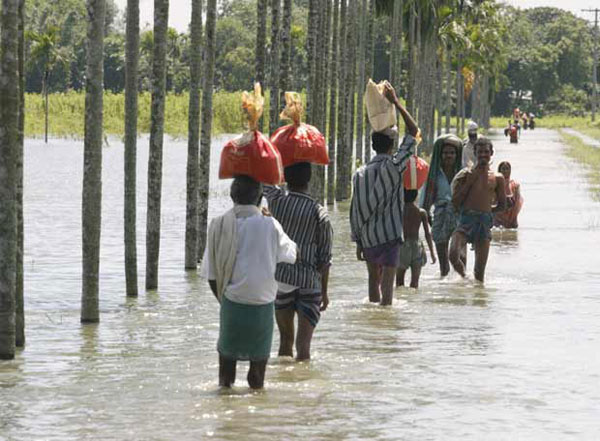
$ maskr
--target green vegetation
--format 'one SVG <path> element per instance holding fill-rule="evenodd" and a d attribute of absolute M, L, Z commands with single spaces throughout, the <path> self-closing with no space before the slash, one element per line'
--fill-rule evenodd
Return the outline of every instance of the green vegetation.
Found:
<path fill-rule="evenodd" d="M 590 146 L 582 141 L 579 137 L 560 132 L 562 137 L 562 138 L 568 146 L 567 155 L 584 165 L 591 185 L 589 188 L 595 201 L 600 201 L 600 149 L 595 147 Z"/>
<path fill-rule="evenodd" d="M 83 137 L 84 132 L 85 96 L 83 92 L 72 92 L 61 94 L 51 94 L 49 98 L 50 134 L 55 137 Z M 214 113 L 213 128 L 213 134 L 236 133 L 243 131 L 241 101 L 240 92 L 215 92 L 213 104 Z M 165 124 L 165 133 L 177 137 L 187 136 L 188 130 L 188 93 L 169 94 L 166 101 Z M 122 136 L 124 132 L 124 95 L 106 92 L 104 99 L 104 127 L 106 135 L 115 135 Z M 44 132 L 44 103 L 43 96 L 39 94 L 26 94 L 26 119 L 25 132 L 27 137 L 35 137 L 42 136 Z M 139 124 L 138 129 L 139 133 L 150 133 L 150 117 L 151 97 L 149 93 L 145 92 L 139 96 Z M 264 113 L 268 115 L 268 106 Z"/>

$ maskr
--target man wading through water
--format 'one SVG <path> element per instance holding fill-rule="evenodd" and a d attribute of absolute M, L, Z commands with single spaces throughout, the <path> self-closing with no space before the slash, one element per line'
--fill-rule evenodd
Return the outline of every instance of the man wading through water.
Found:
<path fill-rule="evenodd" d="M 466 276 L 466 269 L 461 256 L 461 250 L 469 243 L 473 244 L 475 255 L 474 275 L 476 280 L 483 282 L 488 257 L 491 238 L 491 230 L 493 222 L 493 213 L 503 211 L 506 207 L 505 184 L 503 176 L 490 170 L 490 163 L 493 152 L 493 145 L 489 139 L 482 137 L 475 142 L 474 150 L 477 162 L 473 167 L 463 169 L 457 174 L 452 183 L 452 202 L 459 215 L 458 227 L 452 236 L 450 248 L 450 260 L 454 268 L 462 277 Z M 496 205 L 492 205 L 494 201 L 498 201 Z"/>
<path fill-rule="evenodd" d="M 377 154 L 369 163 L 357 170 L 353 178 L 353 192 L 350 210 L 350 219 L 352 240 L 356 243 L 358 260 L 366 260 L 369 278 L 369 301 L 379 302 L 383 305 L 391 305 L 400 247 L 403 241 L 403 172 L 406 168 L 408 159 L 414 152 L 417 142 L 418 127 L 412 117 L 399 101 L 392 86 L 388 83 L 385 87 L 385 96 L 399 111 L 406 125 L 406 133 L 397 152 L 393 153 L 396 131 L 390 128 L 383 132 L 373 132 L 372 137 L 372 146 Z"/>

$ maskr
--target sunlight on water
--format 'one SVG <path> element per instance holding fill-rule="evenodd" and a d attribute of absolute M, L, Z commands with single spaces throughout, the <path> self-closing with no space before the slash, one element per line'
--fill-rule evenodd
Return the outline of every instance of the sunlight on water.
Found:
<path fill-rule="evenodd" d="M 26 192 L 25 196 L 27 348 L 12 362 L 0 363 L 0 439 L 23 440 L 113 439 L 324 440 L 471 439 L 475 440 L 536 439 L 596 439 L 600 431 L 600 310 L 596 296 L 600 289 L 600 205 L 591 200 L 581 169 L 565 158 L 556 132 L 540 130 L 525 133 L 516 147 L 497 136 L 495 164 L 505 159 L 512 161 L 514 178 L 521 182 L 525 201 L 518 231 L 495 231 L 485 287 L 453 275 L 440 281 L 435 264 L 424 269 L 419 291 L 399 287 L 391 309 L 368 304 L 365 267 L 355 260 L 353 245 L 349 240 L 348 203 L 339 204 L 330 214 L 336 231 L 330 293 L 331 303 L 316 331 L 310 364 L 273 356 L 269 364 L 265 391 L 251 392 L 245 384 L 246 364 L 239 366 L 236 387 L 228 391 L 217 390 L 216 340 L 218 333 L 218 307 L 202 278 L 183 270 L 186 142 L 165 142 L 160 289 L 129 300 L 124 295 L 122 211 L 123 146 L 114 140 L 104 150 L 100 326 L 79 325 L 80 270 L 80 206 L 83 158 L 81 141 L 26 142 Z M 147 138 L 141 140 L 138 158 L 138 243 L 140 275 L 144 267 Z M 222 137 L 212 157 L 211 217 L 229 208 L 228 183 L 215 180 Z"/>

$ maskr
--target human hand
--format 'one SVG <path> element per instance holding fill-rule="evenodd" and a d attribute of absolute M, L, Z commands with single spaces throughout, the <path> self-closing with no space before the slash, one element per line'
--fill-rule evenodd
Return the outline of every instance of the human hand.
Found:
<path fill-rule="evenodd" d="M 361 246 L 357 244 L 356 251 L 356 256 L 358 261 L 363 261 L 365 260 L 363 255 L 363 251 Z"/>
<path fill-rule="evenodd" d="M 261 210 L 263 216 L 272 217 L 272 214 L 267 207 L 262 207 Z"/>
<path fill-rule="evenodd" d="M 322 294 L 322 297 L 320 307 L 320 311 L 325 311 L 327 308 L 329 304 L 329 300 L 328 295 L 326 292 Z"/>
<path fill-rule="evenodd" d="M 395 90 L 391 84 L 387 81 L 384 84 L 384 95 L 392 104 L 396 104 L 398 100 Z"/>
<path fill-rule="evenodd" d="M 432 265 L 436 264 L 437 262 L 436 256 L 434 252 L 431 252 L 431 255 Z"/>

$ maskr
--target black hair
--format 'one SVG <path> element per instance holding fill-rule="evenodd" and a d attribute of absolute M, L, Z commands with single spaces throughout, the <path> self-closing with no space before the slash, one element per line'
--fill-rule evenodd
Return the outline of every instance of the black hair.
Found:
<path fill-rule="evenodd" d="M 284 174 L 285 180 L 290 187 L 299 188 L 305 187 L 310 181 L 312 176 L 312 171 L 311 164 L 307 162 L 300 162 L 289 166 L 284 168 Z"/>
<path fill-rule="evenodd" d="M 475 154 L 477 151 L 477 146 L 488 145 L 490 148 L 491 153 L 493 156 L 494 152 L 493 145 L 490 139 L 486 137 L 480 137 L 474 144 L 474 150 Z"/>
<path fill-rule="evenodd" d="M 509 167 L 509 171 L 510 169 L 512 172 L 512 167 L 509 161 L 503 161 L 499 163 L 498 168 L 498 172 L 500 172 L 501 168 L 505 165 Z"/>
<path fill-rule="evenodd" d="M 246 205 L 258 205 L 262 198 L 262 184 L 250 177 L 245 175 L 239 175 L 234 177 L 230 190 L 230 196 L 235 204 Z"/>
<path fill-rule="evenodd" d="M 414 189 L 406 189 L 405 187 L 404 192 L 404 199 L 405 203 L 411 203 L 415 201 L 417 197 L 418 193 L 418 190 Z"/>
<path fill-rule="evenodd" d="M 394 139 L 382 133 L 378 132 L 373 132 L 371 137 L 372 141 L 372 146 L 373 150 L 379 154 L 384 153 L 388 153 L 393 146 L 394 142 Z"/>

